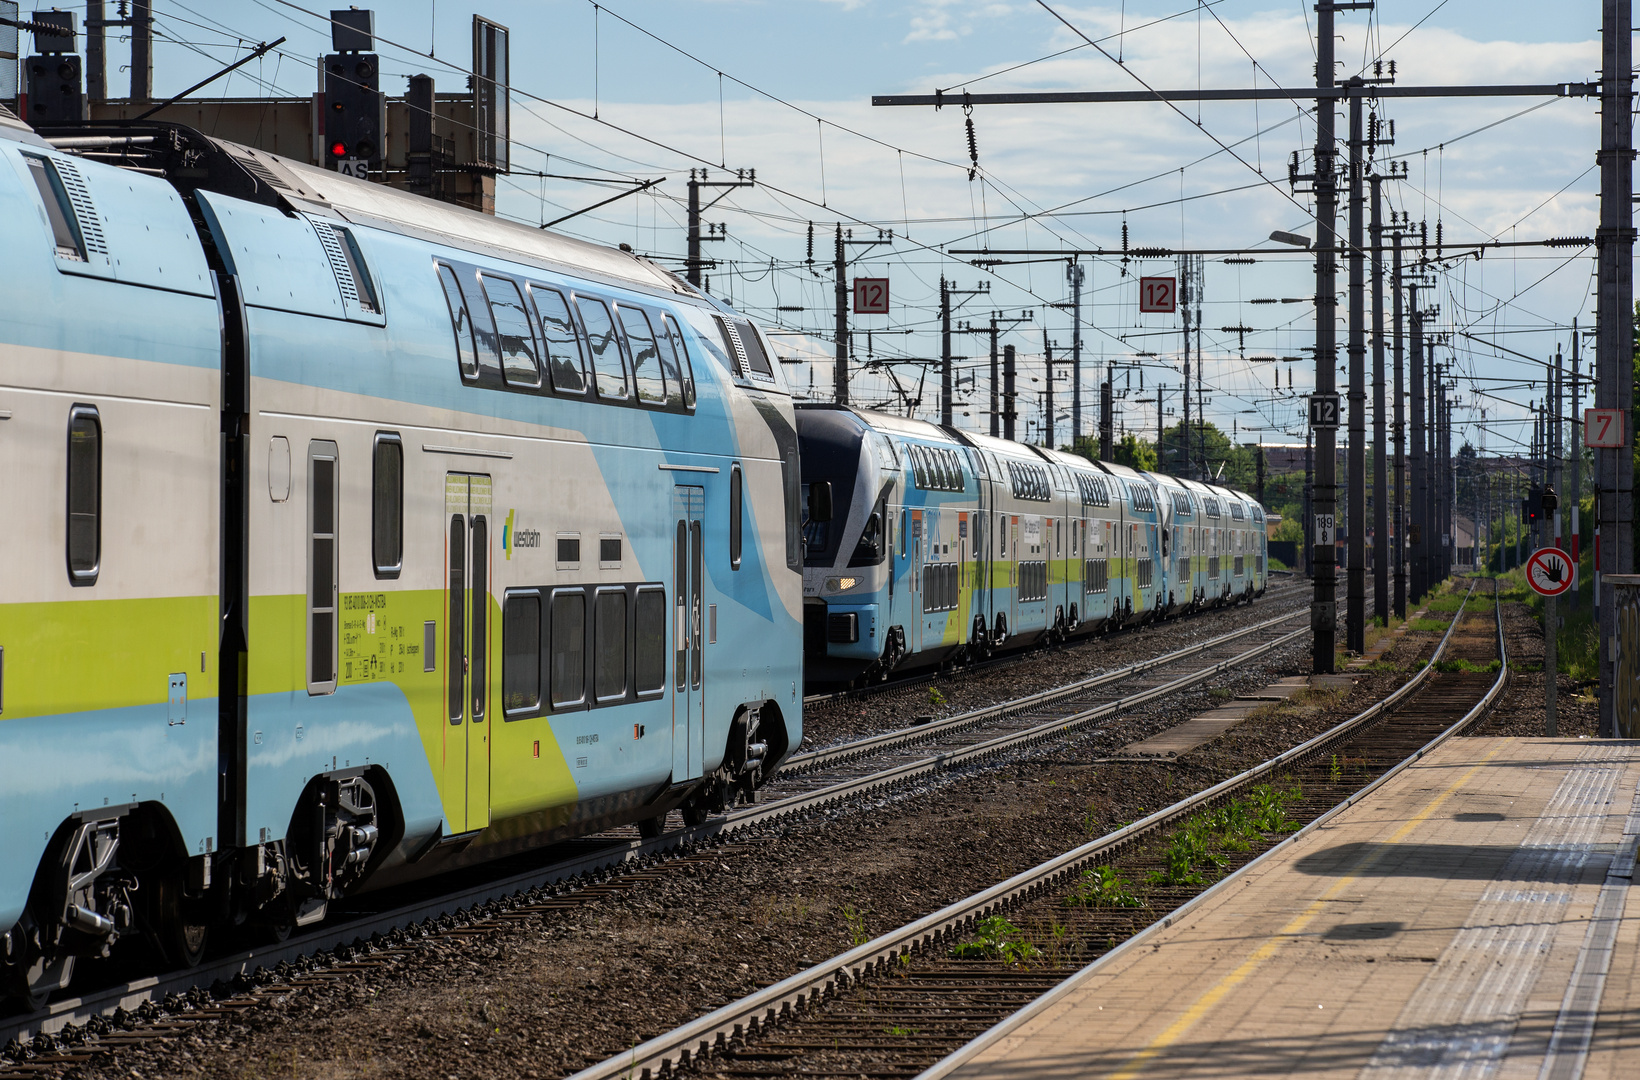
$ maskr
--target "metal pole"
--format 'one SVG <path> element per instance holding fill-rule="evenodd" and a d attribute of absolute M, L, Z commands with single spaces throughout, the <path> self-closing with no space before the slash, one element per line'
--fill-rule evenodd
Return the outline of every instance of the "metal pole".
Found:
<path fill-rule="evenodd" d="M 849 363 L 848 296 L 847 269 L 842 225 L 836 226 L 834 262 L 836 311 L 835 315 L 836 355 L 834 374 L 834 396 L 837 404 L 849 404 L 848 371 Z"/>
<path fill-rule="evenodd" d="M 1347 649 L 1358 656 L 1365 651 L 1365 535 L 1366 531 L 1365 492 L 1366 391 L 1365 386 L 1365 294 L 1363 155 L 1363 100 L 1359 89 L 1360 79 L 1350 80 L 1349 131 L 1348 286 L 1349 291 L 1348 362 L 1349 444 L 1347 460 L 1348 503 L 1347 636 Z"/>
<path fill-rule="evenodd" d="M 1571 462 L 1570 488 L 1571 510 L 1570 554 L 1575 571 L 1580 561 L 1580 535 L 1581 463 L 1582 451 L 1580 443 L 1581 422 L 1579 372 L 1579 339 L 1577 319 L 1573 318 L 1571 352 L 1571 368 L 1570 450 Z M 1576 614 L 1580 603 L 1579 588 L 1574 587 L 1569 593 L 1570 609 Z"/>
<path fill-rule="evenodd" d="M 152 59 L 152 0 L 133 0 L 131 7 L 131 36 L 130 57 L 131 85 L 130 97 L 133 102 L 148 102 L 152 97 L 153 64 Z"/>
<path fill-rule="evenodd" d="M 1003 396 L 1002 437 L 1010 441 L 1015 440 L 1016 360 L 1016 348 L 1011 344 L 1004 347 L 1003 356 Z"/>
<path fill-rule="evenodd" d="M 1313 579 L 1314 574 L 1313 495 L 1313 430 L 1307 428 L 1306 433 L 1305 464 L 1305 475 L 1303 495 L 1303 526 L 1304 548 L 1302 563 L 1306 575 Z"/>
<path fill-rule="evenodd" d="M 1415 604 L 1421 601 L 1428 587 L 1426 549 L 1429 531 L 1426 462 L 1427 436 L 1425 431 L 1423 321 L 1418 302 L 1418 282 L 1408 284 L 1408 306 L 1410 314 L 1410 355 L 1412 431 L 1410 462 L 1411 475 L 1410 570 L 1409 599 Z"/>
<path fill-rule="evenodd" d="M 990 415 L 989 434 L 993 437 L 1000 437 L 999 368 L 998 343 L 998 330 L 996 314 L 992 313 L 989 324 L 990 362 Z"/>
<path fill-rule="evenodd" d="M 1394 575 L 1394 612 L 1397 618 L 1406 619 L 1406 503 L 1405 419 L 1403 381 L 1404 359 L 1402 294 L 1401 233 L 1397 230 L 1393 235 L 1393 299 L 1392 308 L 1393 330 L 1394 390 L 1394 539 L 1393 569 Z"/>
<path fill-rule="evenodd" d="M 1633 410 L 1632 338 L 1634 233 L 1632 203 L 1633 141 L 1632 0 L 1603 0 L 1601 107 L 1601 209 L 1596 241 L 1598 254 L 1596 407 Z M 1597 575 L 1632 573 L 1634 569 L 1632 491 L 1633 482 L 1632 441 L 1621 447 L 1596 450 Z M 1617 735 L 1615 664 L 1616 618 L 1615 596 L 1597 576 L 1599 621 L 1600 691 L 1600 737 Z"/>
<path fill-rule="evenodd" d="M 700 183 L 692 168 L 688 188 L 687 219 L 687 235 L 686 280 L 697 289 L 701 287 Z"/>
<path fill-rule="evenodd" d="M 953 423 L 953 362 L 951 344 L 951 315 L 949 285 L 943 274 L 940 279 L 941 355 L 941 388 L 940 406 L 941 424 L 949 428 Z M 1050 430 L 1051 434 L 1051 400 L 1050 396 Z"/>
<path fill-rule="evenodd" d="M 1081 416 L 1081 320 L 1080 315 L 1082 286 L 1084 281 L 1084 270 L 1079 263 L 1072 261 L 1067 268 L 1067 275 L 1072 291 L 1073 328 L 1072 345 L 1072 431 L 1071 446 L 1073 452 L 1077 452 L 1082 433 Z"/>
<path fill-rule="evenodd" d="M 1390 537 L 1387 480 L 1388 467 L 1386 442 L 1384 316 L 1381 204 L 1381 184 L 1384 177 L 1375 175 L 1371 179 L 1373 390 L 1373 458 L 1374 554 L 1374 617 L 1387 625 L 1391 613 L 1390 598 Z"/>
<path fill-rule="evenodd" d="M 100 103 L 107 100 L 106 32 L 103 23 L 105 19 L 105 0 L 86 0 L 85 24 L 86 40 L 86 73 L 87 102 Z"/>
<path fill-rule="evenodd" d="M 1191 351 L 1190 312 L 1191 280 L 1188 256 L 1182 256 L 1179 263 L 1180 271 L 1180 294 L 1183 336 L 1183 409 L 1181 430 L 1183 451 L 1182 476 L 1193 479 L 1192 462 L 1191 390 Z"/>
<path fill-rule="evenodd" d="M 1316 393 L 1336 394 L 1336 264 L 1335 260 L 1337 197 L 1334 180 L 1335 114 L 1331 100 L 1325 100 L 1316 110 L 1315 184 L 1317 233 L 1316 330 Z M 1336 653 L 1336 547 L 1314 544 L 1315 571 L 1311 618 L 1313 636 L 1312 669 L 1315 673 L 1333 673 Z M 1336 510 L 1336 428 L 1324 427 L 1315 430 L 1317 476 L 1315 480 L 1314 515 L 1332 518 Z M 1324 1 L 1317 4 L 1317 88 L 1328 89 L 1335 85 L 1335 55 L 1334 4 Z"/>
<path fill-rule="evenodd" d="M 1055 449 L 1054 431 L 1055 417 L 1053 390 L 1054 386 L 1053 357 L 1053 348 L 1045 327 L 1043 333 L 1044 354 L 1046 371 L 1046 391 L 1045 444 L 1048 449 Z"/>

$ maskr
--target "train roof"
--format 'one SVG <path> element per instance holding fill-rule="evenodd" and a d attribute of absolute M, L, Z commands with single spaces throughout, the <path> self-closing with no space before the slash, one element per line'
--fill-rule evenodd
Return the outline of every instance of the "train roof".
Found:
<path fill-rule="evenodd" d="M 795 407 L 800 411 L 811 412 L 827 411 L 851 415 L 865 426 L 882 433 L 925 440 L 933 442 L 960 445 L 960 440 L 939 426 L 929 422 L 843 404 L 820 402 L 798 402 Z"/>
<path fill-rule="evenodd" d="M 1096 465 L 1110 475 L 1136 481 L 1148 481 L 1148 474 L 1114 462 L 1099 461 Z"/>
<path fill-rule="evenodd" d="M 716 307 L 724 307 L 662 267 L 631 252 L 598 245 L 377 183 L 348 176 L 275 154 L 208 136 L 186 125 L 153 121 L 51 125 L 32 130 L 18 121 L 19 132 L 0 117 L 0 130 L 19 140 L 31 133 L 66 152 L 94 148 L 92 141 L 103 137 L 117 143 L 135 166 L 158 171 L 181 191 L 205 190 L 294 212 L 318 214 L 459 249 L 629 288 L 694 299 Z"/>
<path fill-rule="evenodd" d="M 1031 445 L 973 432 L 958 432 L 959 436 L 974 448 L 1013 458 L 1021 458 L 1034 461 L 1040 461 L 1039 448 Z"/>

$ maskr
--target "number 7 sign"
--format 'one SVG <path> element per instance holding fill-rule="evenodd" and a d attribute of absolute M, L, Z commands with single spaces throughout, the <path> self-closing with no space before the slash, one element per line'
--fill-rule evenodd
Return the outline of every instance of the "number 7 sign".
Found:
<path fill-rule="evenodd" d="M 1590 448 L 1623 448 L 1626 444 L 1625 418 L 1623 409 L 1590 408 L 1585 410 L 1585 423 L 1584 439 L 1585 445 Z"/>
<path fill-rule="evenodd" d="M 1139 309 L 1141 313 L 1173 313 L 1176 309 L 1176 279 L 1172 277 L 1142 277 L 1140 281 L 1140 304 Z"/>

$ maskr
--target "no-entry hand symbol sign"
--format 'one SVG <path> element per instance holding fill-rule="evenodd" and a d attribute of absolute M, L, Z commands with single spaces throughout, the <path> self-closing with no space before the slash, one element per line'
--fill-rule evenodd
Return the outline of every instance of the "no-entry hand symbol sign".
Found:
<path fill-rule="evenodd" d="M 1568 553 L 1556 548 L 1544 548 L 1535 552 L 1528 561 L 1526 571 L 1527 580 L 1532 589 L 1542 595 L 1551 597 L 1561 595 L 1571 587 L 1575 579 L 1575 567 Z"/>

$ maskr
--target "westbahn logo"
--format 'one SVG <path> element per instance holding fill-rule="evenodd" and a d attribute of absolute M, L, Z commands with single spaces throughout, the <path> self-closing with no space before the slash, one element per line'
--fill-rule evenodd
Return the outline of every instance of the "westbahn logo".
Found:
<path fill-rule="evenodd" d="M 506 559 L 510 560 L 514 548 L 538 548 L 542 545 L 539 531 L 531 529 L 515 529 L 515 509 L 510 509 L 503 526 L 503 546 Z"/>

